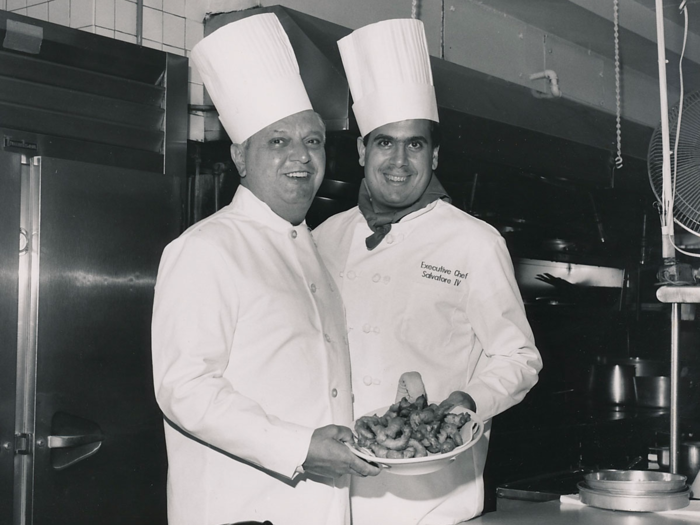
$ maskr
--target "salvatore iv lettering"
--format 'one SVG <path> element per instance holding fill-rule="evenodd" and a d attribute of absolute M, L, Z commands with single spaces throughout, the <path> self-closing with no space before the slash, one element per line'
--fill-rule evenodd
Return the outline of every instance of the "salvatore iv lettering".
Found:
<path fill-rule="evenodd" d="M 462 280 L 466 279 L 468 273 L 457 270 L 454 270 L 454 280 L 444 276 L 449 276 L 453 274 L 452 270 L 446 268 L 442 265 L 439 266 L 425 263 L 425 262 L 421 260 L 422 278 L 433 280 L 447 284 L 452 284 L 455 286 L 459 286 Z"/>

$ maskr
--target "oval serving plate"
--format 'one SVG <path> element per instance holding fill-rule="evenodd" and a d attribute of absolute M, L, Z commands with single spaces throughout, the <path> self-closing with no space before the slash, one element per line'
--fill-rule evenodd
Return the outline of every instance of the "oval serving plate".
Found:
<path fill-rule="evenodd" d="M 471 421 L 467 422 L 460 430 L 464 443 L 450 452 L 438 454 L 431 454 L 425 457 L 402 459 L 379 458 L 366 449 L 361 448 L 355 445 L 347 444 L 352 452 L 359 457 L 369 462 L 377 464 L 385 469 L 386 473 L 409 476 L 421 475 L 439 471 L 453 461 L 461 454 L 476 444 L 483 434 L 484 426 L 483 420 L 472 411 L 458 405 L 450 411 L 459 414 L 467 412 L 471 417 Z M 388 411 L 389 405 L 370 412 L 364 416 L 383 415 Z"/>

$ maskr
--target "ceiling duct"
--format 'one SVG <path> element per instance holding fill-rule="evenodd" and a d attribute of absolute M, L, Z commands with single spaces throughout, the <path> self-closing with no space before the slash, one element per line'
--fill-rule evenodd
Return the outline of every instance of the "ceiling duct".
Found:
<path fill-rule="evenodd" d="M 625 167 L 611 178 L 615 149 L 615 115 L 563 98 L 536 98 L 530 89 L 432 56 L 431 61 L 443 133 L 443 143 L 440 154 L 440 173 L 448 183 L 463 174 L 466 166 L 483 171 L 505 169 L 557 180 L 574 181 L 604 188 L 614 182 L 615 186 L 644 192 L 647 147 L 653 128 L 623 119 Z M 205 23 L 205 36 L 229 22 L 263 12 L 275 12 L 288 34 L 297 56 L 302 77 L 315 109 L 323 116 L 329 131 L 347 131 L 357 135 L 357 129 L 351 109 L 351 99 L 337 45 L 338 40 L 350 33 L 351 29 L 282 6 L 272 6 L 209 16 Z"/>

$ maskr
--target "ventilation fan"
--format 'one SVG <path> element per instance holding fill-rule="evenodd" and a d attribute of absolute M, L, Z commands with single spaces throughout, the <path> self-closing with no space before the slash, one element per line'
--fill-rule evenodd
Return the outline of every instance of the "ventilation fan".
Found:
<path fill-rule="evenodd" d="M 669 142 L 674 152 L 671 158 L 671 185 L 669 197 L 671 201 L 671 216 L 674 222 L 693 234 L 700 236 L 700 90 L 686 96 L 668 112 L 669 130 Z M 663 147 L 661 124 L 653 132 L 648 151 L 648 170 L 651 186 L 657 199 L 661 202 L 664 197 L 663 166 Z M 681 124 L 678 130 L 679 117 Z"/>

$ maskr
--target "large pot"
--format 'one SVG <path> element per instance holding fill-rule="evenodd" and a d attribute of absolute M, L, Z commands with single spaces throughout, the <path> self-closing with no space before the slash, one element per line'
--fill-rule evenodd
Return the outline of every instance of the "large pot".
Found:
<path fill-rule="evenodd" d="M 634 377 L 637 399 L 637 406 L 648 407 L 669 408 L 671 395 L 671 378 L 666 376 L 638 376 Z"/>
<path fill-rule="evenodd" d="M 634 379 L 635 375 L 635 367 L 631 365 L 607 364 L 595 363 L 591 368 L 588 385 L 589 392 L 593 400 L 602 404 L 629 405 L 635 405 L 637 396 Z"/>
<path fill-rule="evenodd" d="M 602 364 L 611 364 L 630 365 L 635 367 L 635 376 L 666 376 L 670 375 L 670 363 L 656 360 L 637 357 L 616 357 L 600 356 L 597 361 Z"/>

